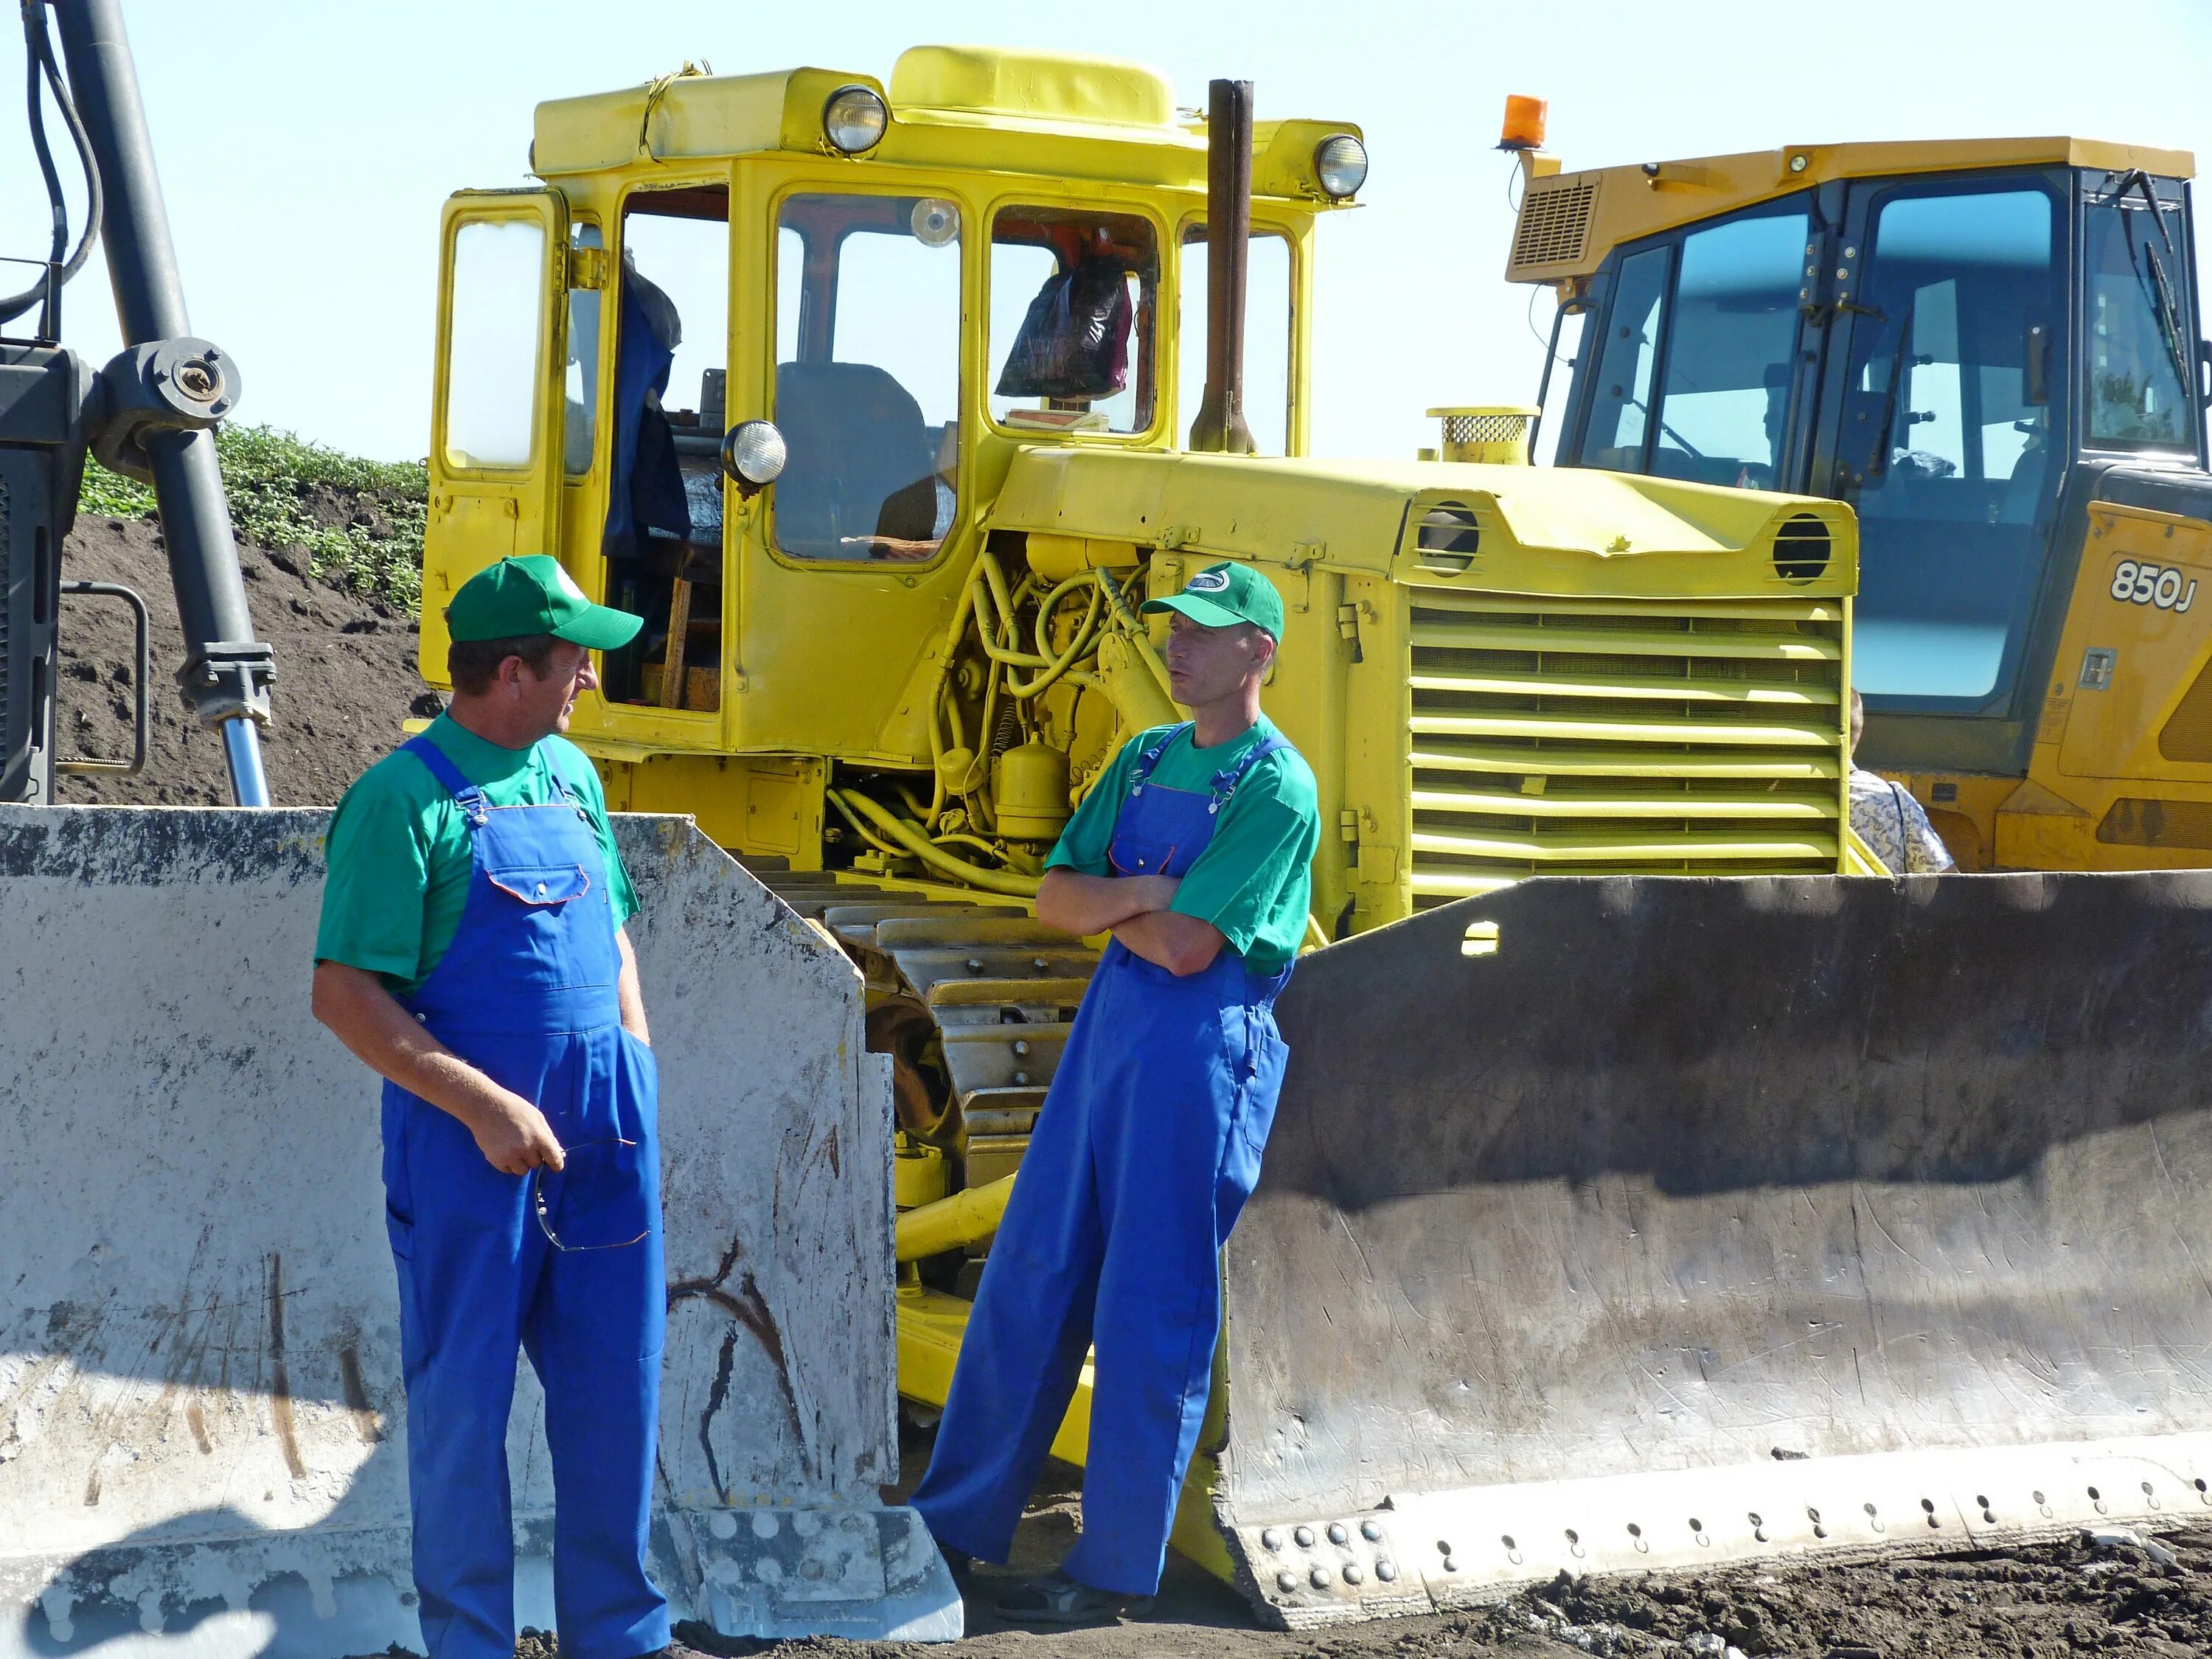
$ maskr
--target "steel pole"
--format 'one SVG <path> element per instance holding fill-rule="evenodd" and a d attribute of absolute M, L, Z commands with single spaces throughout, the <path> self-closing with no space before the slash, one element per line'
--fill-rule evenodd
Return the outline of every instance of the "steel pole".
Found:
<path fill-rule="evenodd" d="M 269 805 L 256 722 L 267 718 L 271 653 L 254 637 L 212 432 L 169 430 L 144 436 L 185 641 L 185 659 L 179 675 L 185 697 L 204 726 L 222 727 L 234 799 L 240 806 Z M 126 346 L 188 336 L 187 313 L 144 112 L 118 0 L 52 0 L 71 93 L 86 128 L 103 185 L 102 246 Z"/>

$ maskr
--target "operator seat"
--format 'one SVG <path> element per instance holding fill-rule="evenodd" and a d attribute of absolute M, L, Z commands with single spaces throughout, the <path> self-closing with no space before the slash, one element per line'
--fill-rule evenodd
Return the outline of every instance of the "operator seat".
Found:
<path fill-rule="evenodd" d="M 870 538 L 879 537 L 912 542 L 930 539 L 937 514 L 934 447 L 917 402 L 891 374 L 873 364 L 786 362 L 778 367 L 775 418 L 786 441 L 788 459 L 772 499 L 776 544 L 783 551 L 805 558 L 866 559 L 877 551 Z"/>

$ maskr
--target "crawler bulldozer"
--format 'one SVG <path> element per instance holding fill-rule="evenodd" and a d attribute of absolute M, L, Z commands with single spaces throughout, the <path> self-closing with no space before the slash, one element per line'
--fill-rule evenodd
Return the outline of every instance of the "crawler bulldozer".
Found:
<path fill-rule="evenodd" d="M 2101 823 L 2038 700 L 2075 653 L 2129 720 L 2081 740 L 2155 744 L 2173 719 L 2146 714 L 2197 613 L 2184 493 L 2203 464 L 2196 404 L 2185 159 L 2075 141 L 1867 149 L 1567 175 L 1529 147 L 1514 266 L 1585 318 L 1556 467 L 1528 465 L 1538 406 L 1452 410 L 1435 459 L 1352 464 L 1308 455 L 1316 263 L 1368 167 L 1355 124 L 1255 118 L 1243 82 L 1188 110 L 1151 70 L 1088 58 L 922 46 L 890 72 L 681 73 L 538 107 L 526 187 L 455 194 L 441 222 L 421 666 L 442 684 L 451 592 L 503 554 L 552 551 L 586 592 L 647 618 L 575 711 L 641 893 L 637 945 L 661 1054 L 671 1284 L 655 1565 L 673 1598 L 726 1633 L 957 1634 L 959 1603 L 912 1514 L 878 1500 L 896 1467 L 895 1394 L 924 1416 L 944 1400 L 973 1288 L 1097 952 L 1037 927 L 1030 902 L 1057 832 L 1130 733 L 1176 717 L 1141 601 L 1226 558 L 1277 585 L 1288 623 L 1267 708 L 1314 766 L 1324 812 L 1310 944 L 1278 1009 L 1292 1056 L 1261 1183 L 1224 1255 L 1227 1323 L 1176 1544 L 1287 1626 L 1450 1607 L 1552 1577 L 2178 1522 L 2212 1510 L 2206 1061 L 2212 876 L 2171 866 L 1886 879 L 1848 830 L 1846 702 L 1856 682 L 1874 709 L 1866 751 L 1940 809 L 1990 802 L 1984 863 L 2026 865 L 2046 791 Z M 320 815 L 0 807 L 0 1105 L 27 1163 L 0 1201 L 0 1657 L 159 1640 L 319 1659 L 411 1641 L 395 1306 L 376 1212 L 371 1083 L 306 1017 Z M 9 428 L 9 777 L 51 775 L 34 663 L 53 669 L 57 564 L 82 449 Z M 549 1613 L 544 1464 L 527 1388 L 510 1437 L 525 1621 Z M 241 755 L 267 681 L 242 602 L 199 631 Z M 1971 360 L 1984 267 L 2051 300 Z M 1951 185 L 2001 203 L 1907 212 L 1893 281 L 1860 224 Z M 1917 543 L 1876 524 L 1962 480 Z M 1790 270 L 1786 296 L 1749 280 L 1792 213 Z M 2112 773 L 2178 824 L 2187 790 Z M 1054 1451 L 1084 1461 L 1089 1401 L 1080 1390 Z"/>
<path fill-rule="evenodd" d="M 1204 1454 L 1184 1494 L 1177 1547 L 1294 1626 L 1449 1605 L 1558 1571 L 2027 1534 L 2207 1501 L 2211 1413 L 2187 1384 L 2212 1314 L 2194 1276 L 2154 1272 L 2208 1243 L 2181 1171 L 2212 1156 L 2181 1079 L 2203 1046 L 2188 977 L 2204 948 L 2203 878 L 1844 879 L 1881 872 L 1847 827 L 1847 691 L 1871 665 L 1870 753 L 1915 733 L 1994 758 L 2028 732 L 2002 697 L 2025 697 L 2056 647 L 2036 646 L 2016 527 L 2085 501 L 2079 390 L 2094 371 L 2111 405 L 2097 431 L 2172 429 L 2198 460 L 2179 158 L 2075 142 L 1787 153 L 1753 184 L 1721 165 L 1644 170 L 1618 185 L 1530 155 L 1515 276 L 1562 281 L 1592 324 L 1570 399 L 1568 465 L 1528 465 L 1535 410 L 1447 410 L 1439 455 L 1348 464 L 1306 455 L 1314 273 L 1324 220 L 1357 203 L 1367 159 L 1346 121 L 1254 120 L 1240 83 L 1218 82 L 1205 112 L 1142 67 L 1085 58 L 918 46 L 887 78 L 807 70 L 642 87 L 541 105 L 532 165 L 541 183 L 453 197 L 445 223 L 422 665 L 442 676 L 441 598 L 503 553 L 551 548 L 580 584 L 646 617 L 574 735 L 598 759 L 611 801 L 683 813 L 816 922 L 857 964 L 872 1045 L 893 1067 L 900 1393 L 925 1414 L 943 1401 L 968 1300 L 1097 954 L 1039 927 L 1027 902 L 1071 809 L 1129 734 L 1176 717 L 1139 603 L 1224 558 L 1263 571 L 1285 598 L 1269 713 L 1314 764 L 1324 821 L 1311 946 L 1284 999 L 1290 1077 L 1265 1174 L 1224 1261 L 1228 1314 Z M 1923 206 L 1904 276 L 1856 274 L 1864 203 L 1954 173 L 2002 174 L 1987 214 L 1993 265 L 2023 283 L 2042 261 L 2035 308 L 2002 354 L 1961 354 L 1982 218 Z M 1852 631 L 1863 519 L 1813 459 L 1850 433 L 1880 489 L 1980 480 L 1918 552 L 1894 556 L 1866 645 Z M 2140 538 L 2156 431 L 2098 474 Z M 1634 269 L 1675 299 L 1678 331 L 1629 314 L 1634 240 L 1673 242 Z M 1814 329 L 1838 327 L 1871 379 L 1822 382 Z M 2137 287 L 2114 279 L 2091 322 L 2065 307 L 2136 249 Z M 1911 676 L 1980 721 L 1916 723 Z M 1088 1423 L 1081 1391 L 1054 1448 L 1079 1463 Z M 1788 293 L 1745 285 L 1787 243 Z"/>

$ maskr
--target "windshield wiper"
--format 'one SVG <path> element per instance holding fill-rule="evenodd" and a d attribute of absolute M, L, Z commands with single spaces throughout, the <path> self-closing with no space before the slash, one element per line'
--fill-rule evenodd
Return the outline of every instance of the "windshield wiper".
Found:
<path fill-rule="evenodd" d="M 2168 261 L 2178 268 L 2179 263 L 2163 217 L 2163 205 L 2158 199 L 2149 177 L 2142 168 L 2130 169 L 2106 199 L 2118 211 L 2132 269 L 2141 280 L 2147 263 L 2151 291 L 2148 295 L 2185 398 L 2192 389 L 2193 375 L 2189 350 L 2184 341 L 2179 311 L 2174 291 L 2156 250 L 2145 242 L 2138 262 L 2135 235 L 2119 201 L 2132 188 L 2142 196 L 2151 216 L 2151 223 L 2166 251 Z"/>

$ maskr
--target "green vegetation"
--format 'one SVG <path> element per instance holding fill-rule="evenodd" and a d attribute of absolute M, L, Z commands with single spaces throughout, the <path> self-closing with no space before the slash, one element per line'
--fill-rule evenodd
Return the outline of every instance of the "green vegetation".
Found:
<path fill-rule="evenodd" d="M 219 429 L 216 445 L 234 526 L 240 538 L 269 549 L 298 549 L 306 554 L 315 574 L 334 585 L 414 614 L 419 607 L 420 573 L 427 501 L 427 471 L 421 463 L 382 463 L 352 456 L 271 428 L 229 426 Z M 126 518 L 153 519 L 156 510 L 151 489 L 87 459 L 79 510 Z"/>

